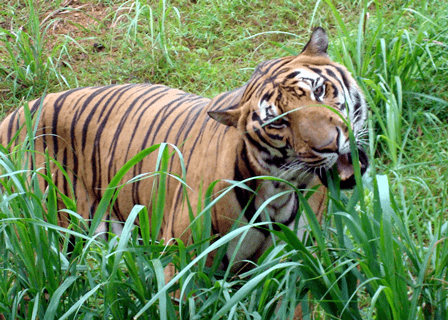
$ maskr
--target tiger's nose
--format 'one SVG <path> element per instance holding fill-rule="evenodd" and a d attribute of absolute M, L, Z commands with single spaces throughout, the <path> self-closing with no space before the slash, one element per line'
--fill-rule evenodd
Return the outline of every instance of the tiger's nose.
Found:
<path fill-rule="evenodd" d="M 303 141 L 314 151 L 320 153 L 339 153 L 340 148 L 341 146 L 348 136 L 348 129 L 346 125 L 339 115 L 330 110 L 325 107 L 315 106 L 317 107 L 307 107 L 299 110 L 299 133 Z"/>
<path fill-rule="evenodd" d="M 314 152 L 315 151 L 319 153 L 339 153 L 341 142 L 341 129 L 338 127 L 333 127 L 333 130 L 329 129 L 324 136 L 322 140 L 312 141 L 311 149 L 312 148 Z"/>

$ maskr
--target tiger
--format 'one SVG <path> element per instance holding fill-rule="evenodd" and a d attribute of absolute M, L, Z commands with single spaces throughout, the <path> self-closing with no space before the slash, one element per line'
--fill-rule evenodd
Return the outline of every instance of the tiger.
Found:
<path fill-rule="evenodd" d="M 292 189 L 314 190 L 309 199 L 312 208 L 320 222 L 326 206 L 327 173 L 337 167 L 342 188 L 353 188 L 355 183 L 349 135 L 353 131 L 362 175 L 368 167 L 368 157 L 363 148 L 362 137 L 369 108 L 361 90 L 346 67 L 332 61 L 328 54 L 328 37 L 324 28 L 318 27 L 313 32 L 300 54 L 266 61 L 259 64 L 248 81 L 241 87 L 222 93 L 211 99 L 158 84 L 125 84 L 77 88 L 57 93 L 51 93 L 30 102 L 29 107 L 32 114 L 39 112 L 35 142 L 37 163 L 44 163 L 43 153 L 48 152 L 65 168 L 66 175 L 53 163 L 51 169 L 54 184 L 69 197 L 71 188 L 76 199 L 77 211 L 84 219 L 91 219 L 110 181 L 121 167 L 137 153 L 155 144 L 168 143 L 177 147 L 183 157 L 186 188 L 178 179 L 168 179 L 166 190 L 166 207 L 159 237 L 163 239 L 180 239 L 187 243 L 191 240 L 189 208 L 197 208 L 201 187 L 217 182 L 213 190 L 214 198 L 224 190 L 228 192 L 211 208 L 211 232 L 213 236 L 226 235 L 235 223 L 246 224 L 250 221 L 281 223 L 296 231 L 301 240 L 308 225 L 305 215 L 300 215 L 298 194 Z M 154 176 L 124 185 L 97 231 L 119 233 L 133 207 L 138 204 L 146 205 L 150 217 Z M 233 261 L 255 261 L 273 244 L 268 228 L 251 228 L 235 253 L 239 238 L 232 239 L 221 263 L 223 268 L 228 267 L 233 254 Z M 7 145 L 21 129 L 19 136 L 23 140 L 26 134 L 24 108 L 18 108 L 0 123 L 0 143 Z M 127 173 L 123 181 L 155 171 L 158 155 L 152 153 Z M 180 158 L 174 156 L 170 158 L 169 171 L 171 175 L 182 176 L 183 170 Z M 67 225 L 68 217 L 64 211 L 59 211 L 59 225 Z M 245 183 L 245 187 L 239 186 L 229 189 L 231 181 Z M 190 207 L 183 203 L 185 191 L 189 195 Z M 271 176 L 279 179 L 250 179 L 260 176 Z M 254 215 L 264 205 L 264 214 Z M 277 195 L 275 199 L 266 204 L 267 200 Z"/>

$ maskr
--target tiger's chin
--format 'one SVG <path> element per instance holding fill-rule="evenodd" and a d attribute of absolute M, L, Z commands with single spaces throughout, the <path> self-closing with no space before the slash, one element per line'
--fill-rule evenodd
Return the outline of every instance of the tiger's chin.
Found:
<path fill-rule="evenodd" d="M 339 156 L 335 166 L 329 170 L 319 170 L 317 173 L 319 178 L 324 186 L 328 187 L 327 171 L 329 174 L 329 176 L 333 176 L 336 169 L 340 179 L 340 189 L 352 189 L 356 184 L 354 171 L 351 154 L 345 154 Z M 362 149 L 358 147 L 359 162 L 362 176 L 365 173 L 369 165 L 367 156 L 366 152 Z"/>

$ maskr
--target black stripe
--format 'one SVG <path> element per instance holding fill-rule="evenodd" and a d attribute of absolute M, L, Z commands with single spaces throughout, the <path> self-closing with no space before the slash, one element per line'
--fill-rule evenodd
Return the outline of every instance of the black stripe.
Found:
<path fill-rule="evenodd" d="M 13 132 L 15 133 L 19 128 L 20 124 L 19 122 L 18 109 L 11 114 L 7 128 L 7 141 L 3 142 L 6 144 L 10 142 L 12 138 Z"/>
<path fill-rule="evenodd" d="M 186 116 L 185 114 L 184 120 L 180 127 L 180 128 L 177 132 L 176 139 L 175 137 L 174 145 L 179 146 L 187 139 L 190 132 L 196 123 L 196 119 L 200 114 L 203 109 L 203 107 L 206 103 L 199 102 L 198 104 L 193 106 L 190 110 Z M 195 148 L 195 143 L 189 150 L 188 158 L 186 163 L 186 167 L 188 168 L 190 161 L 192 155 Z M 171 171 L 175 161 L 171 161 L 170 164 L 169 171 Z M 181 148 L 184 157 L 187 156 L 183 148 Z M 168 132 L 165 139 L 168 139 Z M 202 133 L 198 135 L 202 138 Z M 182 135 L 183 132 L 183 137 Z"/>
<path fill-rule="evenodd" d="M 301 72 L 299 69 L 298 71 L 290 72 L 292 73 L 288 74 L 289 75 L 284 78 L 287 80 L 289 80 L 294 78 L 298 76 L 298 74 L 299 76 Z"/>
<path fill-rule="evenodd" d="M 265 74 L 270 73 L 270 74 L 275 76 L 275 73 L 281 68 L 290 62 L 291 62 L 292 59 L 286 59 L 291 57 L 287 57 L 283 58 L 272 60 L 274 62 L 266 68 L 265 73 Z M 272 70 L 271 70 L 272 68 L 276 68 Z"/>
<path fill-rule="evenodd" d="M 245 137 L 250 144 L 260 152 L 263 152 L 267 154 L 270 154 L 270 150 L 266 148 L 259 143 L 260 142 L 256 140 L 247 132 L 244 137 Z M 261 141 L 266 143 L 267 144 L 268 144 L 260 134 L 259 131 L 262 129 L 255 129 L 251 132 L 254 132 Z"/>
<path fill-rule="evenodd" d="M 331 69 L 327 68 L 325 69 L 327 73 L 327 74 L 338 82 L 341 86 L 342 88 L 342 84 L 340 80 L 337 76 Z M 336 86 L 332 84 L 334 91 L 333 98 L 336 98 L 339 94 L 338 90 Z"/>
<path fill-rule="evenodd" d="M 76 110 L 73 116 L 72 117 L 70 127 L 70 136 L 71 146 L 73 154 L 73 173 L 74 179 L 72 180 L 73 186 L 73 188 L 76 193 L 78 180 L 81 177 L 78 177 L 78 168 L 79 166 L 78 157 L 77 138 L 75 133 L 75 129 L 79 121 L 80 116 L 82 115 L 84 110 L 79 108 L 78 109 L 78 105 L 83 98 L 82 94 L 75 103 L 71 103 L 73 104 L 73 110 Z"/>
<path fill-rule="evenodd" d="M 356 91 L 355 92 L 354 90 L 353 95 L 355 101 L 353 113 L 355 117 L 356 116 L 358 111 L 361 107 L 362 106 L 361 102 L 361 98 L 360 94 Z M 355 120 L 354 118 L 353 120 Z"/>
<path fill-rule="evenodd" d="M 157 133 L 165 122 L 165 121 L 169 116 L 171 114 L 178 109 L 183 107 L 185 98 L 190 96 L 194 97 L 196 96 L 185 93 L 176 94 L 177 98 L 172 100 L 168 103 L 164 105 L 161 110 L 159 110 L 148 127 L 147 132 L 140 147 L 140 150 L 155 144 L 158 137 Z M 138 190 L 141 182 L 139 180 L 133 184 L 133 197 L 135 201 L 138 201 Z M 142 172 L 142 161 L 134 167 L 134 176 Z M 151 141 L 148 145 L 148 141 L 151 136 L 153 132 Z M 167 142 L 165 141 L 159 141 L 162 142 Z"/>
<path fill-rule="evenodd" d="M 221 110 L 227 110 L 234 109 L 239 106 L 239 103 L 243 95 L 245 90 L 246 90 L 247 84 L 244 85 L 231 91 L 226 92 L 221 94 L 216 98 L 212 99 L 213 105 L 210 106 L 210 111 Z"/>
<path fill-rule="evenodd" d="M 184 114 L 186 110 L 178 115 L 174 121 L 172 125 L 174 126 L 178 119 L 184 116 L 184 120 L 180 126 L 175 139 L 174 143 L 176 146 L 185 141 L 191 131 L 195 125 L 197 117 L 199 116 L 204 107 L 206 103 L 202 102 L 203 101 L 198 101 L 198 103 L 189 107 L 187 114 Z M 168 139 L 169 132 L 164 139 Z M 183 132 L 183 138 L 181 136 Z"/>
<path fill-rule="evenodd" d="M 125 112 L 118 125 L 113 137 L 111 147 L 108 153 L 108 157 L 115 158 L 116 151 L 120 137 L 123 131 L 126 122 L 130 116 L 137 119 L 132 132 L 125 156 L 125 161 L 130 158 L 129 152 L 136 134 L 137 134 L 140 121 L 143 117 L 137 114 L 144 106 L 146 111 L 152 104 L 146 105 L 146 102 L 154 97 L 154 94 L 145 99 L 139 104 L 138 103 L 142 98 L 156 90 L 160 89 L 160 86 L 151 85 L 149 88 L 143 84 L 141 88 L 135 92 L 138 92 L 146 88 L 144 92 L 139 95 L 130 103 Z M 132 186 L 131 192 L 133 200 L 133 203 L 141 203 L 135 182 Z M 108 181 L 110 181 L 118 170 L 117 162 L 112 161 L 114 167 L 109 167 L 108 174 Z M 117 217 L 124 217 L 119 212 L 119 207 L 118 200 L 117 198 L 116 213 Z M 134 168 L 134 176 L 137 175 Z M 129 135 L 129 131 L 124 134 Z M 135 110 L 134 114 L 131 113 Z"/>
<path fill-rule="evenodd" d="M 96 212 L 97 206 L 97 202 L 96 198 L 94 199 L 88 199 L 93 202 L 92 203 L 89 210 L 89 217 L 90 221 L 89 222 L 89 226 L 90 226 L 94 217 L 94 213 Z"/>
<path fill-rule="evenodd" d="M 59 114 L 64 106 L 64 104 L 67 98 L 73 93 L 79 90 L 81 90 L 81 88 L 77 88 L 79 89 L 73 89 L 65 92 L 59 95 L 55 101 L 53 105 L 53 111 L 51 129 L 53 144 L 53 149 L 55 157 L 57 155 L 59 150 L 58 141 L 59 136 L 58 129 L 58 124 L 60 124 L 59 119 Z M 42 127 L 46 125 L 45 121 L 42 125 Z"/>
<path fill-rule="evenodd" d="M 299 199 L 297 195 L 295 193 L 291 195 L 294 199 L 295 201 L 294 206 L 288 219 L 284 221 L 275 221 L 281 223 L 287 226 L 295 220 L 298 212 Z M 274 224 L 273 226 L 274 230 L 279 231 L 281 230 L 279 226 Z M 285 205 L 289 204 L 288 203 L 287 201 Z"/>
<path fill-rule="evenodd" d="M 117 106 L 118 103 L 122 103 L 121 98 L 133 85 L 130 85 L 121 87 L 117 88 L 114 88 L 113 93 L 100 109 L 100 116 L 98 117 L 97 124 L 95 132 L 96 132 L 92 151 L 92 162 L 91 160 L 92 168 L 92 187 L 94 190 L 101 188 L 101 182 L 102 172 L 104 168 L 101 162 L 101 155 L 104 150 L 105 149 L 100 147 L 100 143 L 102 134 L 108 122 L 110 116 Z M 113 99 L 116 100 L 112 103 L 111 103 Z M 105 110 L 109 107 L 107 111 Z"/>
<path fill-rule="evenodd" d="M 337 66 L 334 67 L 339 71 L 339 72 L 341 76 L 343 81 L 346 88 L 348 89 L 350 88 L 350 84 L 346 76 L 346 74 L 343 69 Z"/>
<path fill-rule="evenodd" d="M 108 95 L 116 95 L 118 91 L 126 89 L 132 85 L 128 85 L 118 89 L 114 88 L 105 94 L 101 96 L 101 98 L 91 108 L 90 105 L 91 101 L 102 93 L 111 87 L 102 87 L 96 90 L 86 98 L 82 107 L 83 111 L 88 107 L 90 107 L 88 110 L 90 111 L 83 125 L 82 130 L 82 134 L 81 149 L 83 153 L 86 146 L 87 134 L 88 128 L 93 117 L 96 113 L 99 107 L 103 108 L 107 108 L 110 101 L 110 99 L 105 103 L 103 105 L 103 100 L 107 99 Z"/>
<path fill-rule="evenodd" d="M 101 118 L 102 117 L 98 117 L 95 129 L 96 134 L 94 140 L 91 153 L 90 155 L 92 172 L 92 188 L 97 196 L 101 196 L 100 188 L 101 186 L 101 179 L 103 167 L 101 163 L 101 148 L 99 148 L 100 137 L 111 112 L 122 95 L 128 88 L 128 86 L 114 88 L 101 97 L 97 103 L 92 108 L 85 123 L 84 122 L 83 132 L 82 151 L 85 152 L 88 127 L 97 111 L 102 115 L 105 109 L 107 109 L 113 98 L 118 95 L 117 99 L 112 104 L 109 109 L 107 114 L 101 123 L 97 125 Z M 103 104 L 103 100 L 108 96 L 110 97 Z"/>
<path fill-rule="evenodd" d="M 194 142 L 191 148 L 191 150 L 195 150 L 197 144 L 201 142 L 203 136 L 206 131 L 206 126 L 208 122 L 212 120 L 213 119 L 209 117 L 205 117 L 205 120 L 204 118 L 200 131 L 199 129 L 199 133 Z M 188 168 L 190 163 L 191 157 L 191 152 L 186 162 L 186 167 Z M 228 132 L 227 129 L 229 128 L 228 126 L 225 130 L 224 134 Z M 216 123 L 218 122 L 213 121 Z"/>
<path fill-rule="evenodd" d="M 223 266 L 223 270 L 227 270 L 229 266 L 230 261 L 227 255 L 227 252 L 226 252 L 223 257 L 222 260 Z"/>
<path fill-rule="evenodd" d="M 172 121 L 169 121 L 172 128 L 176 128 L 176 138 L 174 142 L 175 145 L 178 145 L 180 135 L 181 135 L 184 130 L 185 132 L 184 136 L 188 136 L 189 133 L 196 123 L 197 117 L 205 103 L 201 101 L 205 98 L 203 98 L 198 96 L 188 95 L 175 107 L 167 114 L 165 118 L 167 118 L 176 110 L 180 109 L 178 113 Z M 170 134 L 172 133 L 171 130 L 168 130 L 162 142 L 167 142 Z M 177 126 L 176 123 L 178 120 L 182 120 L 182 117 L 184 120 L 180 126 Z M 163 120 L 156 129 L 156 133 L 160 130 L 160 126 L 163 125 Z M 199 105 L 191 104 L 196 101 L 200 103 Z M 192 112 L 196 111 L 196 114 L 192 116 Z"/>
<path fill-rule="evenodd" d="M 272 145 L 272 143 L 267 140 L 266 139 L 263 135 L 263 132 L 270 137 L 278 137 L 282 138 L 281 136 L 275 135 L 270 135 L 262 128 L 261 127 L 263 124 L 263 122 L 256 112 L 255 114 L 255 111 L 252 115 L 252 120 L 257 122 L 260 126 L 260 128 L 255 128 L 250 132 L 254 132 L 257 136 L 259 138 L 260 142 L 270 146 L 273 149 L 277 149 L 276 147 Z M 260 150 L 261 150 L 270 154 L 270 151 L 266 148 L 260 145 L 260 143 L 255 142 L 255 141 L 250 135 L 248 131 L 245 135 L 250 137 L 253 144 L 255 146 Z M 273 138 L 276 140 L 284 140 L 282 139 L 277 139 Z"/>
<path fill-rule="evenodd" d="M 195 98 L 192 100 L 203 99 L 201 97 L 180 92 L 173 96 L 177 98 L 164 105 L 163 106 L 163 110 L 158 110 L 156 115 L 149 126 L 145 128 L 146 132 L 143 142 L 140 146 L 140 150 L 142 150 L 148 146 L 154 145 L 158 137 L 157 133 L 160 129 L 160 127 L 165 121 L 162 120 L 166 119 L 173 112 L 184 106 L 185 103 L 189 102 L 187 98 Z M 151 106 L 156 104 L 158 100 L 171 93 L 170 88 L 163 86 L 158 86 L 154 89 L 163 89 L 144 101 L 141 106 L 145 105 L 148 100 L 153 99 L 146 107 L 142 109 L 141 115 L 144 115 L 145 111 Z M 140 181 L 138 181 L 133 184 L 132 193 L 134 203 L 140 203 L 138 191 L 140 185 Z M 141 116 L 137 116 L 138 119 L 131 137 L 132 142 L 133 138 L 138 131 Z M 141 162 L 133 168 L 134 176 L 141 173 L 142 162 Z M 130 147 L 129 145 L 126 158 L 128 158 Z M 169 171 L 174 163 L 171 160 Z M 149 145 L 148 142 L 152 135 L 152 140 Z M 167 138 L 170 132 L 171 131 L 167 131 Z M 160 142 L 166 142 L 166 137 L 164 141 L 157 141 Z M 160 116 L 161 120 L 157 120 Z M 155 100 L 154 97 L 158 97 Z M 157 125 L 157 128 L 153 127 Z"/>
<path fill-rule="evenodd" d="M 147 89 L 142 93 L 135 98 L 128 106 L 125 111 L 117 127 L 112 140 L 112 144 L 108 155 L 110 156 L 115 154 L 120 136 L 124 128 L 124 125 L 128 119 L 131 115 L 131 113 L 134 109 L 134 108 L 138 110 L 143 104 L 137 106 L 138 102 L 149 93 L 153 91 L 156 88 L 150 88 L 152 89 Z M 135 127 L 130 142 L 131 142 L 128 146 L 128 151 L 132 142 L 132 138 L 135 136 L 136 132 Z M 141 117 L 137 117 L 137 122 L 139 122 Z M 146 88 L 142 86 L 143 87 L 139 90 L 137 92 Z M 130 134 L 127 131 L 126 134 Z M 111 179 L 110 175 L 108 179 Z"/>
<path fill-rule="evenodd" d="M 171 89 L 164 86 L 159 86 L 155 85 L 147 91 L 148 93 L 154 90 L 158 90 L 163 89 L 158 92 L 144 100 L 142 102 L 135 112 L 134 116 L 137 120 L 134 126 L 133 125 L 134 130 L 132 132 L 130 140 L 132 142 L 128 146 L 125 158 L 129 160 L 130 156 L 129 153 L 136 134 L 142 135 L 145 131 L 146 132 L 145 136 L 148 140 L 151 133 L 152 127 L 150 126 L 144 128 L 140 131 L 140 125 L 141 121 L 144 117 L 144 115 L 148 109 L 155 105 L 156 101 L 167 94 L 165 93 Z M 139 150 L 144 150 L 143 144 Z M 150 102 L 148 101 L 154 99 Z M 134 173 L 135 175 L 135 168 Z M 136 113 L 139 112 L 139 114 Z"/>
<path fill-rule="evenodd" d="M 68 189 L 68 182 L 67 180 L 61 172 L 61 177 L 63 181 L 63 186 L 64 194 L 68 196 L 71 194 Z M 68 169 L 67 162 L 68 158 L 67 153 L 68 152 L 67 148 L 64 148 L 62 160 L 62 163 L 63 167 Z"/>
<path fill-rule="evenodd" d="M 335 66 L 335 67 L 339 72 L 340 74 L 346 89 L 347 89 L 347 93 L 349 96 L 350 92 L 350 84 L 346 76 L 344 70 L 339 67 Z M 342 105 L 340 110 L 343 111 L 345 109 L 345 105 Z M 347 104 L 347 99 L 345 99 L 345 100 Z"/>
<path fill-rule="evenodd" d="M 141 151 L 148 146 L 154 145 L 157 137 L 157 133 L 160 129 L 160 128 L 164 123 L 168 116 L 178 108 L 182 107 L 182 104 L 187 93 L 177 94 L 175 99 L 172 100 L 159 109 L 156 115 L 149 126 L 149 129 L 155 132 L 152 136 L 151 142 L 148 145 L 149 133 L 144 139 L 141 146 Z"/>
<path fill-rule="evenodd" d="M 245 189 L 239 188 L 234 188 L 235 195 L 242 211 L 245 208 L 244 215 L 248 222 L 253 218 L 257 210 L 255 206 L 255 198 L 253 194 Z M 237 157 L 235 162 L 234 181 L 242 181 L 247 178 L 252 177 L 256 175 L 251 168 L 249 160 L 247 156 L 247 151 L 245 145 L 241 152 Z M 269 234 L 269 230 L 262 228 L 256 228 L 256 230 L 262 233 L 266 238 Z M 253 180 L 246 183 L 253 191 L 256 186 L 256 182 Z M 259 214 L 253 223 L 263 222 L 262 221 Z M 244 169 L 249 172 L 249 176 L 245 177 L 242 172 Z"/>
<path fill-rule="evenodd" d="M 273 89 L 272 91 L 266 92 L 263 96 L 261 100 L 264 100 L 269 101 L 273 95 L 274 93 Z"/>
<path fill-rule="evenodd" d="M 279 168 L 286 163 L 286 156 L 278 157 L 275 156 L 271 157 L 267 158 L 269 159 L 264 159 L 265 163 L 272 166 L 277 166 L 275 167 Z M 276 149 L 279 150 L 281 149 Z"/>
<path fill-rule="evenodd" d="M 42 97 L 39 97 L 35 102 L 31 108 L 30 107 L 30 111 L 31 115 L 35 115 L 34 114 L 38 109 L 39 108 L 42 101 Z"/>
<path fill-rule="evenodd" d="M 327 79 L 323 74 L 323 69 L 312 67 L 308 65 L 306 67 L 310 68 L 309 69 L 323 78 Z"/>

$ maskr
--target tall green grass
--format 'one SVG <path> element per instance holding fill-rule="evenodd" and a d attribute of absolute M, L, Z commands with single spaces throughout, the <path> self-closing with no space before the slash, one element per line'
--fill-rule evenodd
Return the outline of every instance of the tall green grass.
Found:
<path fill-rule="evenodd" d="M 145 0 L 137 0 L 135 1 L 127 1 L 121 4 L 114 15 L 112 26 L 116 26 L 122 23 L 121 27 L 117 28 L 120 32 L 125 26 L 125 38 L 129 43 L 137 45 L 139 49 L 151 54 L 153 60 L 156 60 L 156 52 L 161 51 L 163 57 L 168 63 L 172 64 L 171 55 L 176 45 L 172 43 L 181 27 L 181 19 L 180 14 L 177 8 L 168 4 L 165 0 L 158 1 L 158 6 Z M 177 32 L 167 29 L 166 19 L 173 19 L 177 20 Z M 113 47 L 111 42 L 110 47 Z"/>
<path fill-rule="evenodd" d="M 164 212 L 164 190 L 167 178 L 182 181 L 182 177 L 170 176 L 166 171 L 170 156 L 183 156 L 166 144 L 156 145 L 139 153 L 122 168 L 112 180 L 91 222 L 84 221 L 75 211 L 74 201 L 64 197 L 72 217 L 69 228 L 58 227 L 56 200 L 62 196 L 51 182 L 50 156 L 46 162 L 47 174 L 34 164 L 33 127 L 29 113 L 25 124 L 29 133 L 26 139 L 10 152 L 4 146 L 0 152 L 1 182 L 0 222 L 1 268 L 0 310 L 7 319 L 77 319 L 84 318 L 201 319 L 238 318 L 292 319 L 296 305 L 300 302 L 307 317 L 351 319 L 444 319 L 448 310 L 447 291 L 448 250 L 446 222 L 436 227 L 427 243 L 416 243 L 412 231 L 412 225 L 404 222 L 386 177 L 381 175 L 358 185 L 348 199 L 339 189 L 337 179 L 330 186 L 330 201 L 326 222 L 322 229 L 300 190 L 295 190 L 301 201 L 301 207 L 309 222 L 309 238 L 303 242 L 287 227 L 279 225 L 281 231 L 271 231 L 278 244 L 266 252 L 250 271 L 237 275 L 205 266 L 205 257 L 214 250 L 223 250 L 234 237 L 244 237 L 250 227 L 269 227 L 269 223 L 253 223 L 263 211 L 263 205 L 248 225 L 238 228 L 211 242 L 209 210 L 220 198 L 211 200 L 213 185 L 204 192 L 205 200 L 196 213 L 191 207 L 193 237 L 197 240 L 193 245 L 186 245 L 179 239 L 172 239 L 167 243 L 159 242 L 158 235 Z M 135 206 L 131 212 L 120 237 L 110 234 L 108 241 L 93 233 L 120 188 L 120 182 L 125 173 L 150 153 L 159 151 L 159 164 L 151 175 L 157 176 L 151 223 L 147 218 L 147 210 L 142 206 Z M 170 262 L 176 269 L 176 276 L 167 283 L 164 273 Z M 49 181 L 49 187 L 43 194 L 38 187 L 39 177 Z M 134 223 L 138 216 L 144 225 L 137 227 Z M 181 299 L 170 298 L 177 289 Z M 244 185 L 244 181 L 229 187 L 228 192 L 234 187 Z M 73 243 L 73 252 L 68 252 L 68 242 Z M 195 227 L 195 220 L 203 222 Z"/>
<path fill-rule="evenodd" d="M 68 87 L 69 83 L 61 71 L 62 66 L 73 69 L 67 57 L 69 57 L 68 47 L 69 43 L 74 43 L 81 51 L 86 52 L 76 41 L 68 35 L 66 35 L 63 42 L 55 45 L 49 53 L 47 32 L 57 20 L 52 19 L 42 25 L 38 16 L 38 12 L 35 8 L 35 3 L 31 0 L 26 1 L 29 15 L 25 24 L 9 30 L 0 26 L 0 44 L 6 52 L 5 59 L 0 67 L 0 74 L 4 81 L 11 82 L 12 91 L 15 94 L 19 93 L 26 96 L 43 91 L 50 81 L 56 81 L 62 87 Z M 28 92 L 24 92 L 24 88 L 28 89 Z M 73 81 L 77 84 L 75 77 Z"/>

